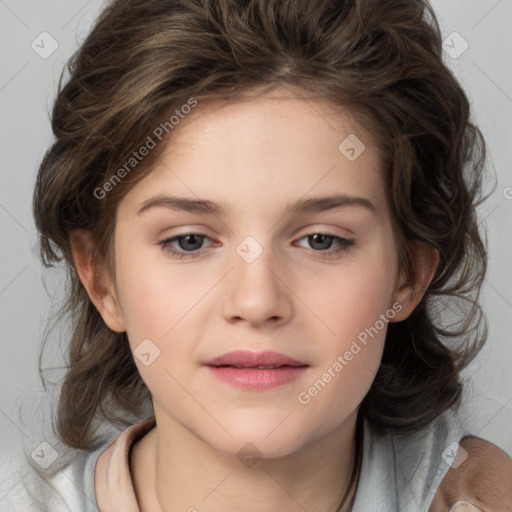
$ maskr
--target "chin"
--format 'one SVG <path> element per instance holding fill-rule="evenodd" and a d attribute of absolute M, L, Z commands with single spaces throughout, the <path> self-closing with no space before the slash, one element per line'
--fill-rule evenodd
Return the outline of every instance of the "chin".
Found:
<path fill-rule="evenodd" d="M 288 423 L 288 419 L 282 421 L 286 415 L 281 414 L 277 422 L 274 417 L 264 419 L 260 416 L 258 420 L 248 420 L 225 423 L 225 427 L 233 437 L 217 431 L 213 438 L 210 431 L 201 438 L 214 448 L 229 455 L 236 456 L 242 460 L 245 456 L 268 459 L 286 457 L 300 450 L 307 442 L 306 429 L 295 421 Z"/>
<path fill-rule="evenodd" d="M 252 466 L 251 461 L 255 462 L 260 459 L 275 459 L 284 458 L 298 452 L 303 446 L 302 439 L 293 438 L 269 440 L 262 433 L 261 437 L 254 436 L 236 437 L 227 441 L 223 440 L 219 443 L 211 444 L 213 448 L 230 456 L 237 457 L 244 465 L 248 461 L 248 467 Z"/>

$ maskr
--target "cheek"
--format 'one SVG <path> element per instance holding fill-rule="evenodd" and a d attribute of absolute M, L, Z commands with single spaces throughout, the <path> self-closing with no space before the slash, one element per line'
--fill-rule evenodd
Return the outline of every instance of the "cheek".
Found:
<path fill-rule="evenodd" d="M 324 293 L 317 292 L 311 296 L 313 307 L 328 328 L 324 329 L 325 334 L 320 338 L 322 345 L 322 357 L 314 373 L 297 397 L 298 402 L 309 411 L 311 417 L 327 415 L 332 426 L 339 423 L 347 413 L 358 406 L 370 388 L 380 365 L 388 324 L 394 317 L 400 305 L 393 306 L 392 301 L 396 264 L 393 254 L 384 252 L 384 242 L 351 265 L 340 267 L 339 271 L 331 276 L 328 287 Z"/>
<path fill-rule="evenodd" d="M 334 358 L 297 394 L 296 401 L 299 414 L 304 420 L 304 429 L 313 431 L 320 437 L 339 427 L 360 405 L 370 388 L 374 379 L 379 366 L 382 350 L 382 344 L 379 339 L 374 339 L 368 347 L 356 342 L 348 350 Z"/>
<path fill-rule="evenodd" d="M 343 422 L 349 414 L 358 407 L 370 388 L 380 365 L 388 324 L 394 309 L 382 307 L 385 301 L 363 302 L 352 310 L 347 309 L 338 315 L 337 322 L 332 323 L 337 334 L 324 338 L 325 342 L 322 359 L 308 380 L 296 396 L 296 400 L 310 422 L 315 423 L 315 418 L 322 418 L 322 431 L 326 432 Z"/>
<path fill-rule="evenodd" d="M 368 250 L 357 252 L 336 269 L 317 281 L 322 287 L 315 288 L 313 293 L 309 293 L 308 302 L 329 329 L 325 329 L 326 336 L 332 339 L 331 345 L 340 350 L 348 343 L 366 329 L 371 328 L 392 305 L 397 263 L 393 253 L 385 250 L 385 239 L 374 243 Z M 379 330 L 383 329 L 379 321 Z"/>
<path fill-rule="evenodd" d="M 123 317 L 132 343 L 136 343 L 145 338 L 151 338 L 160 346 L 164 346 L 165 342 L 172 336 L 173 332 L 192 310 L 207 289 L 207 282 L 197 282 L 190 286 L 190 282 L 185 273 L 180 272 L 179 265 L 175 265 L 173 270 L 162 264 L 161 256 L 151 261 L 154 255 L 153 251 L 137 251 L 137 248 L 126 247 L 124 254 L 129 254 L 129 257 L 120 257 L 117 262 L 117 273 L 119 292 L 119 296 Z M 204 285 L 205 290 L 200 288 Z"/>
<path fill-rule="evenodd" d="M 118 257 L 116 271 L 119 293 L 119 299 L 129 341 L 139 373 L 153 395 L 157 397 L 162 394 L 175 398 L 185 395 L 177 382 L 186 382 L 186 371 L 191 369 L 182 363 L 193 360 L 193 351 L 200 331 L 191 326 L 190 322 L 197 322 L 196 316 L 201 309 L 201 300 L 212 287 L 215 282 L 214 278 L 195 279 L 192 285 L 189 276 L 181 270 L 179 265 L 170 266 L 163 264 L 161 259 L 151 262 L 147 251 L 138 251 L 136 247 L 120 247 L 120 255 L 129 253 L 129 257 Z"/>

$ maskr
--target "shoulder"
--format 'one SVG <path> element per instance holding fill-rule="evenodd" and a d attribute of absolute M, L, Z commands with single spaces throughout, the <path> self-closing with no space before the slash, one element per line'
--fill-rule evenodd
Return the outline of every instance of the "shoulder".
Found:
<path fill-rule="evenodd" d="M 92 451 L 71 449 L 55 443 L 51 445 L 47 443 L 38 447 L 33 456 L 21 450 L 7 462 L 1 458 L 0 510 L 17 510 L 27 512 L 40 512 L 44 511 L 61 512 L 77 511 L 88 512 L 97 512 L 94 490 L 94 468 L 97 456 L 105 448 L 103 445 Z"/>
<path fill-rule="evenodd" d="M 428 512 L 439 512 L 448 510 L 456 501 L 466 501 L 483 510 L 491 510 L 495 512 L 507 512 L 512 510 L 512 459 L 508 454 L 492 443 L 474 436 L 469 436 L 462 439 L 459 444 L 460 446 L 456 457 L 437 490 Z"/>

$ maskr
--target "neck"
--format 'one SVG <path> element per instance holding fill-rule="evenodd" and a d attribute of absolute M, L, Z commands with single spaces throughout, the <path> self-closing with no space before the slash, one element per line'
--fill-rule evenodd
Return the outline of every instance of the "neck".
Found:
<path fill-rule="evenodd" d="M 264 510 L 270 512 L 316 510 L 327 512 L 350 510 L 351 497 L 349 491 L 355 491 L 353 473 L 356 456 L 355 440 L 357 411 L 326 436 L 286 456 L 275 458 L 257 458 L 241 460 L 238 456 L 219 451 L 164 415 L 159 416 L 155 410 L 157 426 L 136 444 L 132 452 L 132 477 L 141 512 L 168 512 L 178 510 L 194 512 L 212 511 L 221 512 L 233 512 L 241 510 L 252 512 Z"/>

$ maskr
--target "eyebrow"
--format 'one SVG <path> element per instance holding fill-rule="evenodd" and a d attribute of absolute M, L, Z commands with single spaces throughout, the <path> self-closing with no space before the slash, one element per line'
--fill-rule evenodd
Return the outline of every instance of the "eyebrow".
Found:
<path fill-rule="evenodd" d="M 284 211 L 283 216 L 294 214 L 308 214 L 317 213 L 334 209 L 349 207 L 361 207 L 371 212 L 372 214 L 377 215 L 378 211 L 375 205 L 367 198 L 352 196 L 342 194 L 340 195 L 331 195 L 323 197 L 314 197 L 305 199 L 301 199 L 293 203 L 288 204 Z M 144 201 L 137 213 L 139 215 L 152 208 L 159 207 L 163 207 L 174 210 L 213 215 L 220 217 L 225 217 L 229 214 L 230 210 L 229 206 L 222 203 L 218 203 L 208 200 L 171 196 L 159 194 Z"/>

